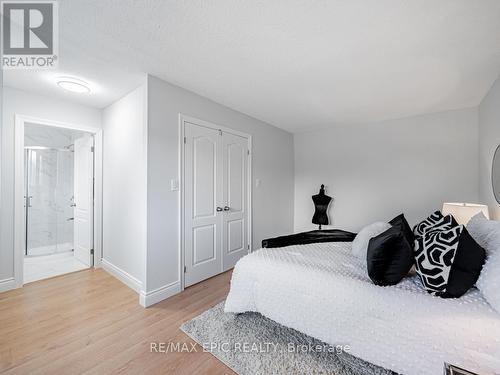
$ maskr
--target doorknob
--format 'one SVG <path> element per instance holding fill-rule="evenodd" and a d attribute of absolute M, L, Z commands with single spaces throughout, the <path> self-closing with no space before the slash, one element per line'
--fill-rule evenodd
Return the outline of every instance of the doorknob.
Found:
<path fill-rule="evenodd" d="M 226 206 L 224 207 L 224 211 L 229 211 L 230 209 L 230 207 Z"/>
<path fill-rule="evenodd" d="M 218 207 L 217 206 L 216 211 L 219 212 L 223 211 L 222 207 Z"/>

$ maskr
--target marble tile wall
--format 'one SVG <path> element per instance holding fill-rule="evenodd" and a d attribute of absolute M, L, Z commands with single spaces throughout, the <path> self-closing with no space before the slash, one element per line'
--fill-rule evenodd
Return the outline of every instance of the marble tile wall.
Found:
<path fill-rule="evenodd" d="M 27 231 L 28 229 L 27 242 L 28 255 L 38 255 L 56 252 L 57 248 L 57 214 L 55 196 L 56 198 L 57 168 L 57 151 L 49 150 L 30 150 L 26 153 L 27 161 L 27 174 L 28 193 L 30 197 L 31 204 L 28 210 Z"/>
<path fill-rule="evenodd" d="M 60 252 L 68 251 L 73 249 L 73 221 L 67 220 L 73 217 L 73 210 L 71 206 L 74 189 L 73 183 L 74 177 L 74 152 L 57 150 L 62 149 L 73 143 L 74 135 L 67 130 L 33 125 L 25 128 L 25 146 L 39 146 L 56 148 L 47 150 L 28 149 L 25 154 L 27 159 L 26 179 L 31 200 L 31 206 L 28 211 L 28 234 L 27 239 L 28 255 L 43 255 Z"/>
<path fill-rule="evenodd" d="M 56 207 L 58 215 L 57 226 L 58 252 L 67 250 L 67 244 L 73 245 L 73 221 L 69 220 L 74 216 L 74 210 L 71 206 L 74 193 L 74 152 L 58 152 L 58 167 L 56 201 Z M 74 249 L 72 245 L 70 249 Z"/>

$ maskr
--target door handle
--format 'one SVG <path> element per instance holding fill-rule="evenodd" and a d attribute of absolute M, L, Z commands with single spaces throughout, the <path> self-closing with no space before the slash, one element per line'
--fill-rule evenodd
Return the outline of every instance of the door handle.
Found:
<path fill-rule="evenodd" d="M 223 211 L 222 207 L 218 207 L 217 206 L 216 211 L 219 212 Z"/>
<path fill-rule="evenodd" d="M 27 201 L 27 205 L 28 207 L 32 207 L 32 198 L 33 198 L 32 196 L 28 196 Z"/>
<path fill-rule="evenodd" d="M 230 207 L 226 206 L 225 206 L 223 210 L 225 211 L 229 211 L 230 209 Z"/>

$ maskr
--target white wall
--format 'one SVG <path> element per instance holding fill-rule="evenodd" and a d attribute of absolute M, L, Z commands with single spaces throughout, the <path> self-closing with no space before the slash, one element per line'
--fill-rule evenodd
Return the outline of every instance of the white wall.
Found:
<path fill-rule="evenodd" d="M 293 228 L 293 138 L 291 134 L 178 87 L 153 77 L 148 77 L 147 85 L 135 90 L 103 110 L 94 109 L 46 98 L 14 89 L 5 89 L 2 135 L 2 211 L 0 261 L 0 280 L 13 277 L 13 239 L 14 117 L 16 113 L 50 120 L 103 128 L 103 267 L 141 293 L 141 302 L 148 305 L 178 290 L 180 285 L 179 252 L 179 192 L 170 192 L 170 179 L 179 179 L 179 112 L 253 135 L 253 247 L 258 248 L 262 239 L 291 232 Z M 255 179 L 261 179 L 261 186 L 255 187 Z"/>
<path fill-rule="evenodd" d="M 479 193 L 480 201 L 488 205 L 490 210 L 490 216 L 496 220 L 500 220 L 500 207 L 493 194 L 491 179 L 492 161 L 497 146 L 500 145 L 500 79 L 497 80 L 487 95 L 480 104 L 479 111 Z"/>
<path fill-rule="evenodd" d="M 1 159 L 1 206 L 0 229 L 0 281 L 13 277 L 14 267 L 14 256 L 13 252 L 14 242 L 14 208 L 13 204 L 14 196 L 14 141 L 15 115 L 17 114 L 55 121 L 97 128 L 101 128 L 101 114 L 100 110 L 42 96 L 7 87 L 5 86 L 3 96 Z"/>
<path fill-rule="evenodd" d="M 305 133 L 295 135 L 295 204 L 294 227 L 295 231 L 311 230 L 317 228 L 311 221 L 314 210 L 310 196 L 318 192 L 320 184 L 324 183 L 327 187 L 327 194 L 335 198 L 329 210 L 332 227 L 356 231 L 365 225 L 378 220 L 387 221 L 403 211 L 411 225 L 440 207 L 444 201 L 459 201 L 476 202 L 478 198 L 478 133 L 478 109 L 463 109 L 371 124 L 336 126 L 328 130 Z"/>
<path fill-rule="evenodd" d="M 179 192 L 170 192 L 170 180 L 179 178 L 179 113 L 194 117 L 251 134 L 253 139 L 253 248 L 259 248 L 262 239 L 291 232 L 293 228 L 293 139 L 291 134 L 221 105 L 188 91 L 153 77 L 149 77 L 148 82 L 148 242 L 146 290 L 150 292 L 160 288 L 167 294 L 176 290 L 180 281 L 179 268 L 179 222 Z M 255 187 L 256 178 L 262 181 L 260 187 Z"/>
<path fill-rule="evenodd" d="M 147 222 L 146 209 L 147 161 L 146 157 L 147 137 L 146 98 L 146 84 L 133 91 L 103 110 L 103 244 L 103 267 L 138 292 L 142 289 L 147 242 L 146 241 Z"/>

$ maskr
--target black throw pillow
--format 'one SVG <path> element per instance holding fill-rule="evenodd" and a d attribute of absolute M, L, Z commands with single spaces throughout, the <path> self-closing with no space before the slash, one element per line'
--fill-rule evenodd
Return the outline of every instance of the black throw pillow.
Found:
<path fill-rule="evenodd" d="M 411 247 L 413 249 L 415 237 L 411 228 L 404 216 L 404 214 L 400 214 L 390 221 L 388 222 L 393 226 L 395 226 L 401 229 L 404 234 L 404 235 Z"/>
<path fill-rule="evenodd" d="M 394 226 L 377 236 L 370 239 L 367 251 L 367 262 L 368 274 L 371 280 L 377 285 L 384 286 L 397 284 L 407 275 L 412 266 L 414 261 L 412 248 L 408 242 L 403 231 L 398 226 Z"/>
<path fill-rule="evenodd" d="M 485 251 L 470 235 L 463 224 L 444 231 L 426 231 L 423 236 L 416 240 L 414 252 L 417 272 L 426 290 L 433 295 L 445 298 L 458 298 L 472 288 L 478 279 L 486 257 Z"/>

